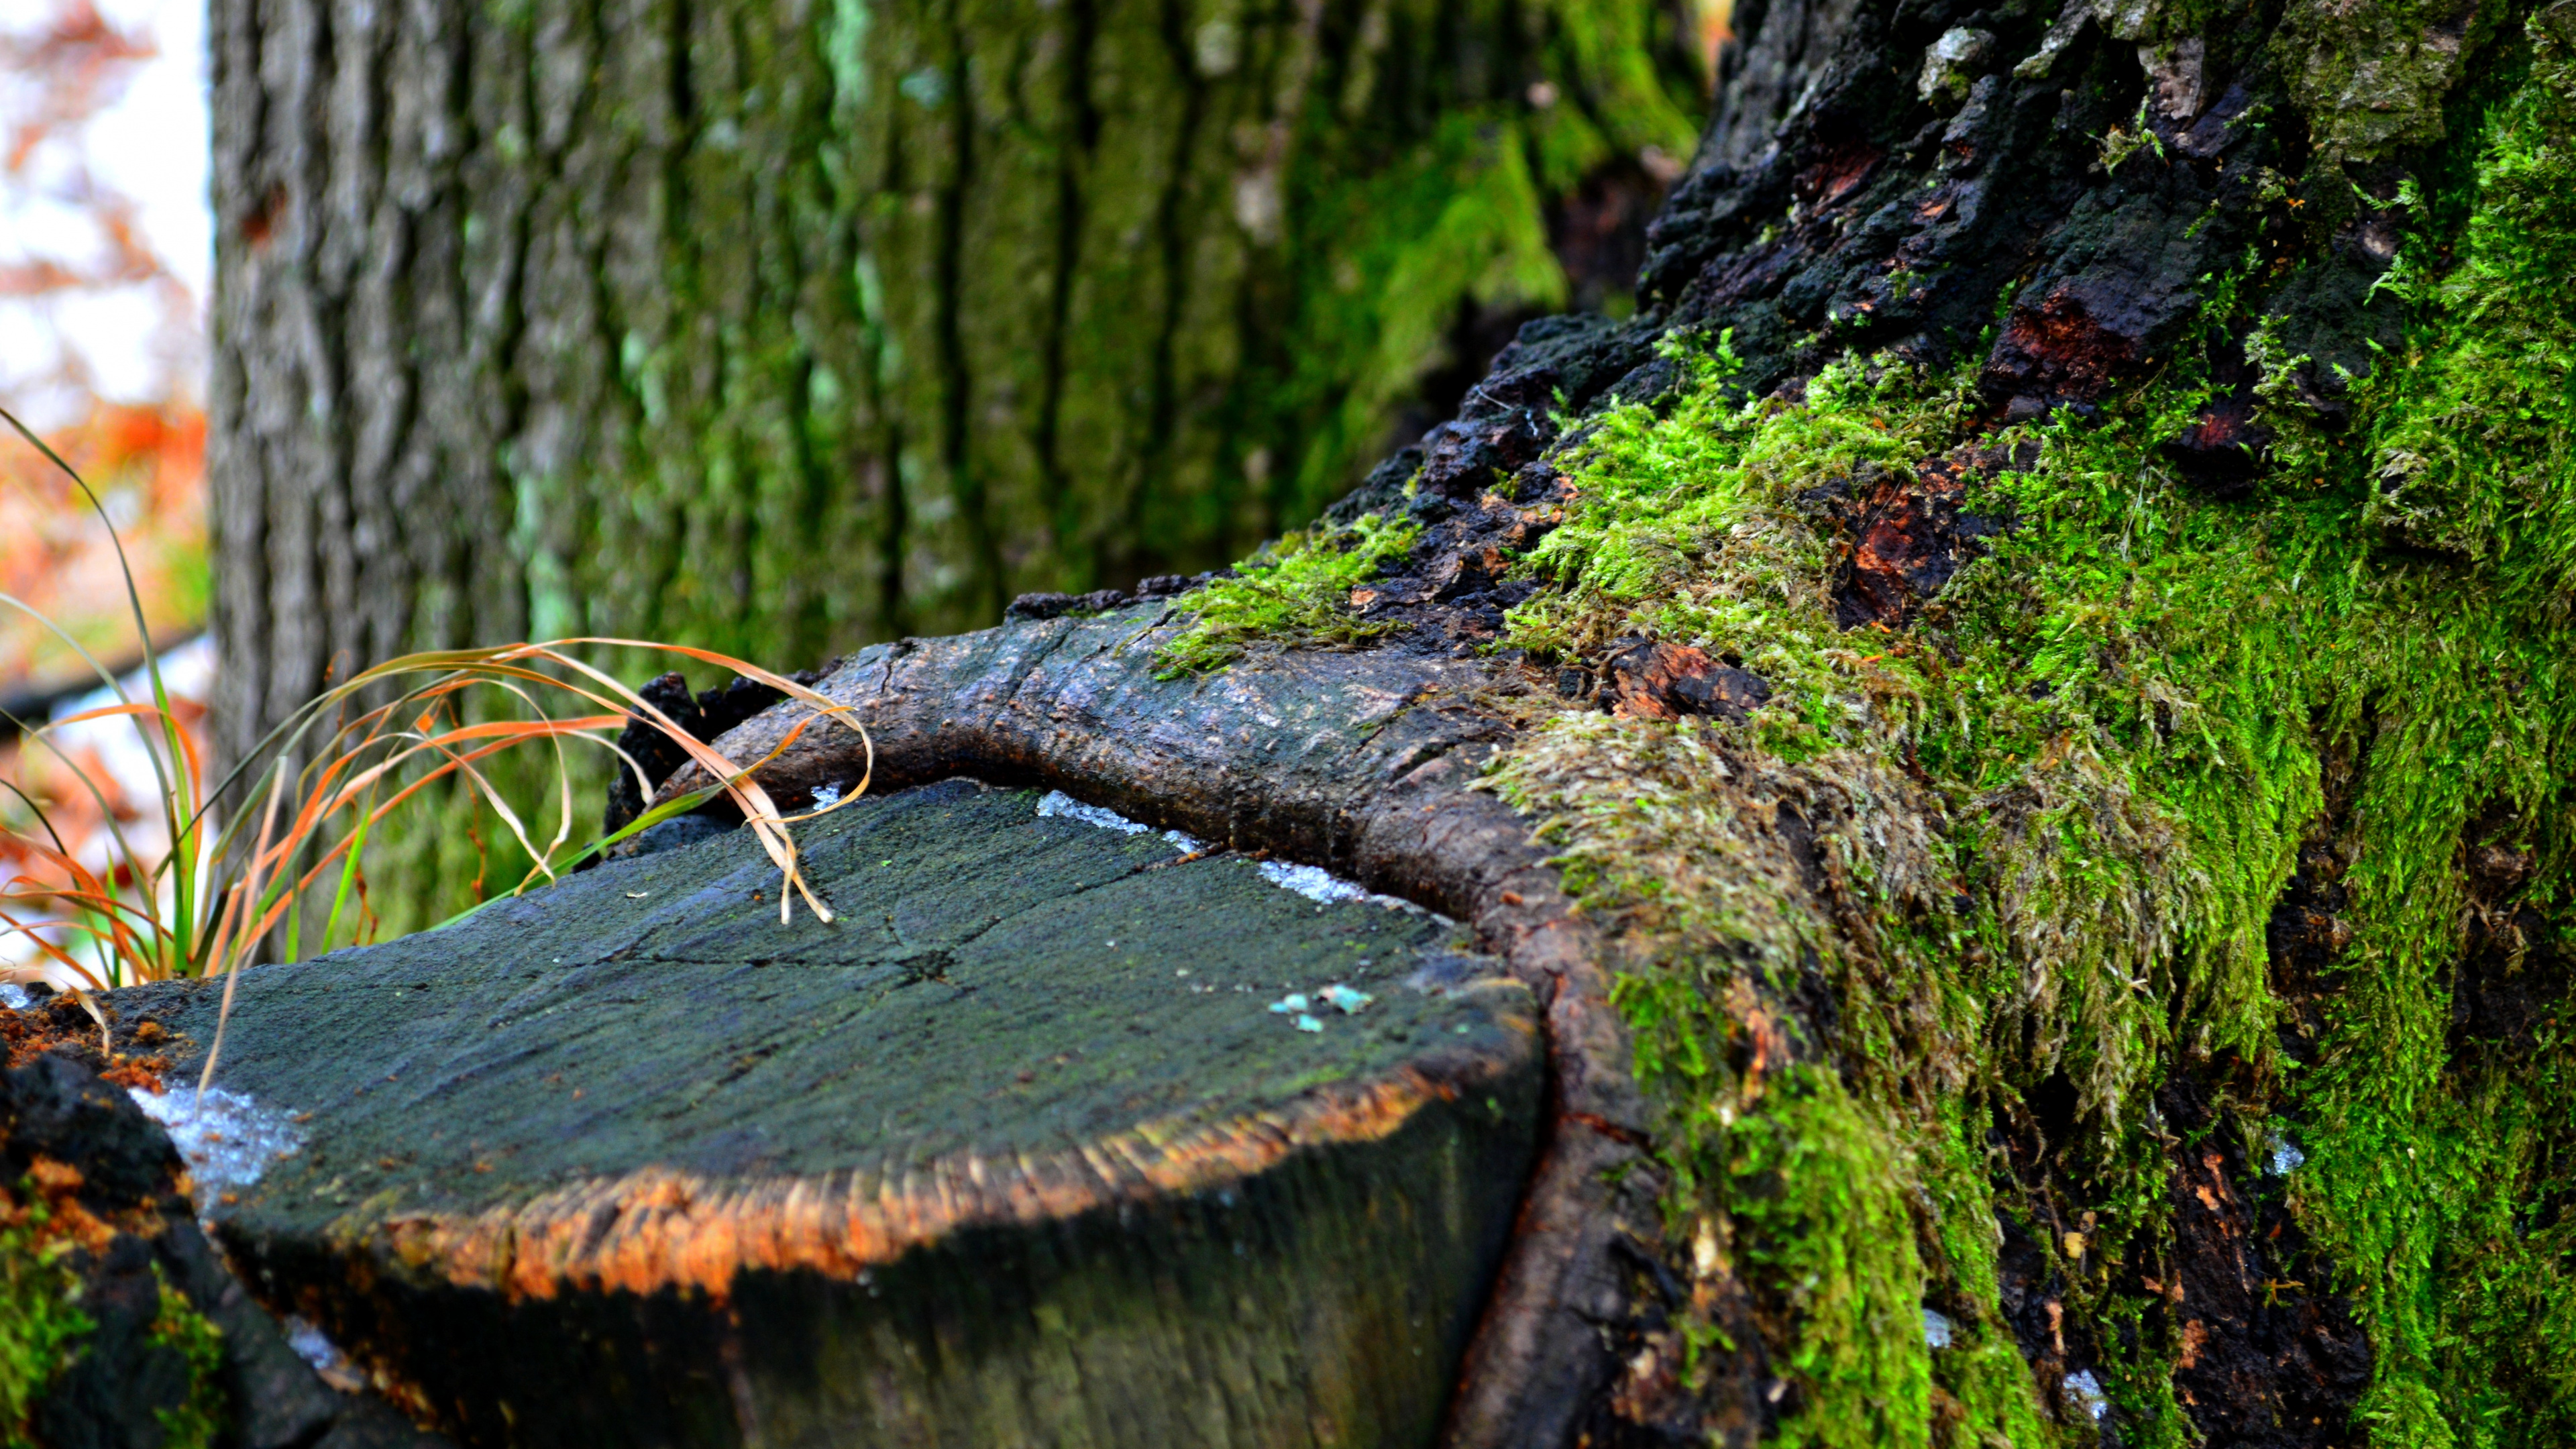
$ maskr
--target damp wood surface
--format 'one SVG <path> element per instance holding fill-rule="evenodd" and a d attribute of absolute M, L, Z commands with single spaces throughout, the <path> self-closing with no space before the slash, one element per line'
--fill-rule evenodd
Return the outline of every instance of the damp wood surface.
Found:
<path fill-rule="evenodd" d="M 761 773 L 782 802 L 852 785 L 868 770 L 887 788 L 963 775 L 1043 784 L 1209 840 L 1323 864 L 1368 886 L 1455 915 L 1539 1000 L 1548 1062 L 1544 1149 L 1464 1370 L 1448 1442 L 1470 1446 L 1553 1442 L 1577 1427 L 1609 1369 L 1600 1324 L 1625 1304 L 1621 1250 L 1659 1231 L 1646 1153 L 1648 1110 L 1632 1076 L 1633 1044 L 1612 1003 L 1611 954 L 1562 888 L 1549 849 L 1485 779 L 1530 697 L 1530 680 L 1430 620 L 1367 650 L 1260 648 L 1231 668 L 1205 675 L 1166 668 L 1164 651 L 1192 625 L 1187 609 L 1150 601 L 1103 612 L 1018 620 L 978 633 L 871 646 L 840 661 L 814 686 L 868 729 L 870 744 L 837 727 L 787 740 L 795 712 L 772 709 L 725 734 L 720 746 L 741 758 L 771 757 Z M 660 787 L 666 797 L 699 777 L 684 767 Z M 1449 626 L 1475 622 L 1468 611 L 1442 605 Z"/>
<path fill-rule="evenodd" d="M 213 1207 L 217 1234 L 265 1298 L 314 1317 L 404 1404 L 473 1443 L 1431 1443 L 1536 1153 L 1542 1068 L 1531 995 L 1429 913 L 1364 899 L 1322 903 L 1273 882 L 1257 861 L 1037 812 L 1038 793 L 954 781 L 857 803 L 802 830 L 807 872 L 840 919 L 778 921 L 778 873 L 743 831 L 606 865 L 442 931 L 242 976 L 218 1081 L 296 1122 L 305 1144 Z M 215 990 L 173 985 L 120 994 L 121 1019 L 159 1021 L 189 1067 L 214 1033 Z"/>

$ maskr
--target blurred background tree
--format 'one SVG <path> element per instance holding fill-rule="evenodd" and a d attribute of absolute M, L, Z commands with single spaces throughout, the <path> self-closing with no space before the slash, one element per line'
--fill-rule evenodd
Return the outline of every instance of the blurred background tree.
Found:
<path fill-rule="evenodd" d="M 1091 589 L 1224 564 L 1343 493 L 1376 458 L 1446 412 L 1520 320 L 1573 306 L 1626 307 L 1647 218 L 1692 147 L 1705 89 L 1698 14 L 1667 0 L 1058 0 L 1031 4 L 437 0 L 396 7 L 213 0 L 216 239 L 211 457 L 218 740 L 235 755 L 333 676 L 406 650 L 602 632 L 690 643 L 792 668 L 875 638 L 987 626 L 1019 591 Z M 458 797 L 447 821 L 371 850 L 376 904 L 398 926 L 465 904 L 476 881 L 515 879 Z"/>

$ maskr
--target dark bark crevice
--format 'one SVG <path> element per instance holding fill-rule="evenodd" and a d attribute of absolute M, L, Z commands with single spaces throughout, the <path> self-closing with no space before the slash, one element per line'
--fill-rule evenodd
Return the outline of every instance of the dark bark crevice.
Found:
<path fill-rule="evenodd" d="M 947 171 L 939 183 L 933 269 L 938 307 L 936 329 L 942 378 L 941 448 L 953 480 L 957 506 L 990 594 L 985 612 L 1000 608 L 1001 551 L 987 491 L 970 443 L 973 381 L 961 332 L 963 273 L 967 264 L 965 212 L 975 168 L 975 98 L 970 88 L 966 38 L 952 20 L 946 39 L 951 51 L 947 65 L 949 148 Z"/>
<path fill-rule="evenodd" d="M 1092 98 L 1092 55 L 1099 21 L 1097 0 L 1072 0 L 1068 8 L 1069 38 L 1062 58 L 1064 103 L 1071 117 L 1069 143 L 1057 164 L 1056 212 L 1045 330 L 1043 336 L 1043 389 L 1034 430 L 1045 517 L 1059 540 L 1070 538 L 1081 525 L 1071 505 L 1072 481 L 1060 445 L 1065 393 L 1069 320 L 1082 256 L 1085 182 L 1096 161 L 1102 120 Z"/>
<path fill-rule="evenodd" d="M 2333 1267 L 2313 1253 L 2284 1199 L 2284 1144 L 2247 1143 L 2226 1099 L 2259 1089 L 2241 1063 L 2229 1059 L 2167 1081 L 2157 1100 L 2166 1127 L 2174 1136 L 2170 1198 L 2174 1235 L 2169 1259 L 2139 1287 L 2164 1301 L 2143 1326 L 2150 1332 L 2170 1333 L 2177 1344 L 2173 1391 L 2206 1443 L 2250 1449 L 2326 1449 L 2351 1442 L 2352 1409 L 2371 1380 L 2372 1348 L 2331 1279 Z"/>

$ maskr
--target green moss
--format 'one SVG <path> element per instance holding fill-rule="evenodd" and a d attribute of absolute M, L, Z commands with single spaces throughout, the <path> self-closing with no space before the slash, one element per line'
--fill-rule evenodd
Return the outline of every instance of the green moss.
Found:
<path fill-rule="evenodd" d="M 1383 634 L 1397 625 L 1362 621 L 1351 612 L 1348 596 L 1354 587 L 1375 576 L 1382 563 L 1405 554 L 1418 534 L 1418 526 L 1405 522 L 1389 524 L 1368 513 L 1348 528 L 1287 535 L 1240 565 L 1237 576 L 1215 581 L 1190 598 L 1197 617 L 1188 627 L 1161 646 L 1156 659 L 1163 678 L 1216 669 L 1238 658 L 1257 641 L 1270 645 L 1342 645 Z"/>
<path fill-rule="evenodd" d="M 48 1240 L 43 1231 L 46 1210 L 38 1203 L 19 1225 L 0 1230 L 0 1442 L 15 1448 L 30 1443 L 28 1417 L 38 1397 L 71 1354 L 72 1346 L 95 1326 L 78 1306 L 80 1284 L 61 1260 L 72 1248 L 68 1241 Z"/>
<path fill-rule="evenodd" d="M 155 1409 L 167 1449 L 212 1449 L 229 1422 L 222 1380 L 222 1333 L 165 1280 L 160 1284 L 159 1311 L 146 1336 L 152 1345 L 177 1351 L 185 1359 L 189 1372 L 187 1397 L 179 1406 Z"/>
<path fill-rule="evenodd" d="M 2556 1035 L 2568 983 L 2547 980 L 2528 1049 L 2461 1051 L 2450 1028 L 2466 919 L 2472 826 L 2528 862 L 2522 952 L 2569 949 L 2576 660 L 2576 298 L 2576 76 L 2559 41 L 2537 33 L 2530 75 L 2485 117 L 2477 165 L 2428 201 L 2404 280 L 2418 320 L 2406 353 L 2355 386 L 2358 426 L 2341 442 L 2277 410 L 2284 464 L 2250 503 L 2222 503 L 2183 484 L 2156 455 L 2209 393 L 2186 362 L 2110 406 L 2103 422 L 1974 435 L 1964 380 L 1853 360 L 1824 373 L 1797 403 L 1732 396 L 1723 344 L 1695 353 L 1693 386 L 1667 414 L 1617 409 L 1564 459 L 1577 490 L 1567 521 L 1526 563 L 1549 587 L 1512 614 L 1512 641 L 1541 655 L 1593 657 L 1610 638 L 1639 632 L 1739 657 L 1777 692 L 1748 725 L 1553 718 L 1497 769 L 1495 786 L 1542 820 L 1587 908 L 1617 923 L 1629 954 L 1616 999 L 1636 1031 L 1640 1076 L 1664 1108 L 1670 1218 L 1781 1246 L 1738 1256 L 1801 1395 L 1782 1433 L 1796 1442 L 2046 1441 L 2057 1386 L 2032 1384 L 2000 1325 L 1990 1224 L 1997 1210 L 2025 1221 L 2067 1283 L 2066 1313 L 2106 1347 L 2095 1368 L 2134 1443 L 2192 1442 L 2169 1381 L 2176 1352 L 2134 1287 L 2168 1244 L 2166 1144 L 2146 1105 L 2166 1075 L 2227 1055 L 2244 1062 L 2305 1147 L 2288 1203 L 2371 1336 L 2377 1362 L 2360 1414 L 2377 1444 L 2545 1445 L 2576 1437 L 2576 1224 L 2566 1210 L 2576 1106 Z M 1842 632 L 1829 614 L 1831 547 L 1810 499 L 1969 442 L 2041 444 L 2036 466 L 1994 475 L 1969 504 L 2014 526 L 1908 629 Z M 2282 1051 L 2264 930 L 2306 836 L 2326 819 L 2325 758 L 2359 759 L 2360 791 L 2341 817 L 2351 940 L 2322 1004 L 2326 1028 L 2305 1064 Z M 2053 1242 L 1987 1144 L 1985 1125 L 2061 1075 L 2078 1099 L 2056 1186 L 2083 1210 L 2081 1233 Z M 1968 1303 L 1967 1343 L 1929 1356 L 1946 1406 L 1918 1419 L 1920 1356 L 1885 1343 L 1896 1304 Z M 1787 1072 L 1775 1064 L 1821 992 L 1840 1025 Z M 1775 824 L 1791 808 L 1814 832 L 1825 880 L 1813 890 Z M 1887 1231 L 1893 1202 L 1915 1203 L 1910 1249 L 1860 1244 L 1846 1232 Z M 2213 278 L 2211 326 L 2230 322 L 2234 284 Z M 2265 1102 L 2230 1103 L 2251 1141 Z"/>
<path fill-rule="evenodd" d="M 1925 1441 L 1930 1426 L 1930 1359 L 1921 1316 L 1923 1274 L 1916 1255 L 1902 1162 L 1877 1115 L 1857 1110 L 1833 1072 L 1795 1067 L 1769 1079 L 1755 1105 L 1721 1135 L 1726 1202 L 1739 1246 L 1738 1264 L 1751 1280 L 1766 1288 L 1795 1325 L 1794 1348 L 1774 1369 L 1796 1379 L 1809 1396 L 1803 1411 L 1788 1418 L 1779 1443 L 1855 1449 Z"/>
<path fill-rule="evenodd" d="M 1320 506 L 1349 483 L 1387 434 L 1388 421 L 1427 373 L 1450 361 L 1451 340 L 1461 306 L 1473 304 L 1501 313 L 1557 311 L 1567 300 L 1567 279 L 1548 245 L 1544 200 L 1531 163 L 1535 138 L 1516 114 L 1466 113 L 1449 118 L 1421 149 L 1357 185 L 1337 177 L 1304 202 L 1309 222 L 1287 254 L 1302 257 L 1297 347 L 1284 370 L 1260 395 L 1276 426 L 1302 414 L 1312 429 L 1298 459 L 1292 495 L 1305 512 Z M 1571 148 L 1599 155 L 1598 142 Z"/>
<path fill-rule="evenodd" d="M 1246 390 L 1248 422 L 1281 467 L 1270 487 L 1274 519 L 1305 518 L 1342 492 L 1382 449 L 1390 421 L 1428 373 L 1453 362 L 1453 339 L 1462 308 L 1531 313 L 1560 309 L 1569 301 L 1568 280 L 1549 246 L 1548 215 L 1588 183 L 1648 156 L 1687 158 L 1696 138 L 1697 96 L 1675 82 L 1672 8 L 1613 0 L 1553 0 L 1522 19 L 1470 18 L 1467 28 L 1521 26 L 1536 39 L 1529 65 L 1553 99 L 1538 106 L 1519 85 L 1446 115 L 1432 128 L 1371 161 L 1359 159 L 1397 129 L 1371 111 L 1397 99 L 1355 70 L 1338 97 L 1340 132 L 1297 158 L 1287 185 L 1289 219 L 1279 259 L 1295 279 L 1293 316 L 1278 334 L 1293 344 L 1264 365 Z"/>
<path fill-rule="evenodd" d="M 64 1261 L 75 1244 L 51 1231 L 51 1215 L 40 1196 L 21 1188 L 20 1199 L 28 1204 L 14 1225 L 0 1231 L 0 1443 L 16 1449 L 32 1445 L 30 1418 L 37 1401 L 97 1325 L 80 1309 L 81 1282 Z M 222 1375 L 222 1333 L 164 1279 L 161 1280 L 157 1314 L 145 1333 L 148 1345 L 177 1352 L 186 1364 L 188 1389 L 181 1404 L 154 1410 L 169 1449 L 212 1449 L 231 1421 Z"/>
<path fill-rule="evenodd" d="M 2343 469 L 2364 482 L 2361 524 L 2408 548 L 2440 550 L 2386 582 L 2370 623 L 2341 640 L 2341 669 L 2378 678 L 2375 760 L 2358 807 L 2371 832 L 2351 876 L 2362 900 L 2344 1011 L 2302 1093 L 2317 1140 L 2296 1198 L 2303 1217 L 2349 1267 L 2370 1317 L 2382 1367 L 2365 1408 L 2377 1436 L 2396 1443 L 2563 1443 L 2576 1434 L 2576 1293 L 2565 1267 L 2576 1233 L 2563 1208 L 2576 1100 L 2550 1025 L 2521 1061 L 2455 1060 L 2447 1039 L 2451 971 L 2469 904 L 2462 836 L 2473 815 L 2503 813 L 2533 864 L 2526 902 L 2542 911 L 2562 953 L 2569 946 L 2571 706 L 2570 565 L 2576 546 L 2576 306 L 2564 283 L 2576 259 L 2576 67 L 2567 41 L 2535 21 L 2530 77 L 2489 115 L 2477 166 L 2456 201 L 2468 214 L 2449 271 L 2415 285 L 2423 317 L 2404 363 L 2375 376 L 2366 446 Z M 2355 700 L 2345 710 L 2346 729 L 2362 729 Z"/>

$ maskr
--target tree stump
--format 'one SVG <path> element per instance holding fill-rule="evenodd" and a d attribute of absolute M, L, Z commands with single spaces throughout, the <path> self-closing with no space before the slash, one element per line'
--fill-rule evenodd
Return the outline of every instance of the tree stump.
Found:
<path fill-rule="evenodd" d="M 220 1238 L 267 1298 L 307 1314 L 411 1410 L 481 1444 L 1429 1444 L 1537 1153 L 1543 1068 L 1529 994 L 1444 919 L 1295 868 L 1174 841 L 1098 811 L 1041 814 L 1039 794 L 955 780 L 855 803 L 800 830 L 810 878 L 839 918 L 780 920 L 778 870 L 741 831 L 607 865 L 444 930 L 241 977 L 218 1080 L 268 1114 L 289 1114 L 302 1145 L 210 1204 Z M 205 984 L 127 992 L 119 1007 L 201 1047 L 213 1039 L 219 991 Z"/>

